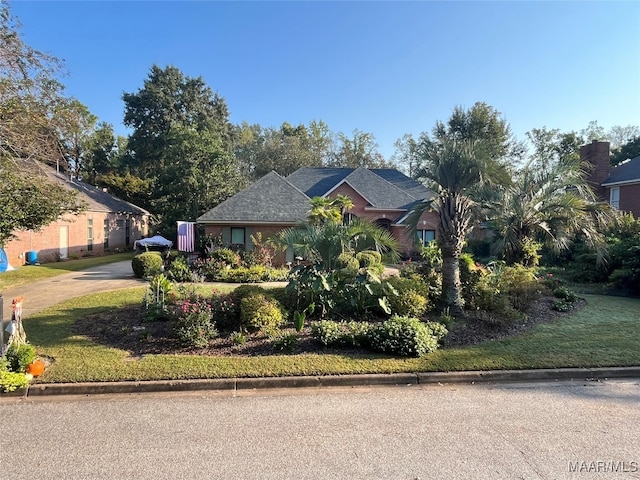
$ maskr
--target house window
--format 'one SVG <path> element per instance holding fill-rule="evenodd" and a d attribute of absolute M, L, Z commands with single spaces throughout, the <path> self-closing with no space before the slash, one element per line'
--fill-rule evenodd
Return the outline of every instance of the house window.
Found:
<path fill-rule="evenodd" d="M 430 242 L 435 240 L 435 230 L 417 230 L 417 235 L 418 241 L 422 246 L 426 245 Z"/>
<path fill-rule="evenodd" d="M 245 228 L 243 227 L 232 227 L 231 230 L 231 244 L 236 245 L 244 245 L 245 243 Z"/>
<path fill-rule="evenodd" d="M 611 207 L 615 209 L 619 209 L 620 197 L 620 187 L 611 187 L 610 190 L 610 203 Z"/>
<path fill-rule="evenodd" d="M 104 218 L 104 248 L 106 251 L 109 247 L 109 222 L 108 218 Z"/>
<path fill-rule="evenodd" d="M 88 218 L 87 223 L 87 250 L 92 252 L 93 248 L 93 220 Z"/>

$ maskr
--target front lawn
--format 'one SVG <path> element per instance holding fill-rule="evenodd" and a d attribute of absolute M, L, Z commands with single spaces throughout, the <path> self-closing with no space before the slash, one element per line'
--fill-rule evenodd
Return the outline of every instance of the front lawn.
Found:
<path fill-rule="evenodd" d="M 88 316 L 111 310 L 115 311 L 127 305 L 140 304 L 145 289 L 133 288 L 77 298 L 25 319 L 25 327 L 29 341 L 36 346 L 38 355 L 53 361 L 38 382 L 64 382 L 216 378 L 373 373 L 579 367 L 628 366 L 640 365 L 640 300 L 636 299 L 591 295 L 585 296 L 588 304 L 581 310 L 540 323 L 526 333 L 467 347 L 443 348 L 422 358 L 398 358 L 383 354 L 344 352 L 310 353 L 295 355 L 277 354 L 254 356 L 212 356 L 193 354 L 154 354 L 135 356 L 126 350 L 92 341 L 86 336 L 75 333 L 75 324 Z"/>

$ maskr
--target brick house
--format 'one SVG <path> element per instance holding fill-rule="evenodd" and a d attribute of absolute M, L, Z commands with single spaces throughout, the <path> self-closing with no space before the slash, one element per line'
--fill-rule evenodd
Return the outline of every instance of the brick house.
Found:
<path fill-rule="evenodd" d="M 67 214 L 38 231 L 16 231 L 17 238 L 8 242 L 4 247 L 9 264 L 14 267 L 23 265 L 34 256 L 40 264 L 66 258 L 99 254 L 116 249 L 131 249 L 135 240 L 147 235 L 150 216 L 148 211 L 115 197 L 104 190 L 74 179 L 67 178 L 65 174 L 58 173 L 52 168 L 43 165 L 38 169 L 52 182 L 57 182 L 66 188 L 77 192 L 79 200 L 84 201 L 87 207 L 82 213 L 75 215 Z"/>
<path fill-rule="evenodd" d="M 589 176 L 589 182 L 600 200 L 608 202 L 614 209 L 626 212 L 631 212 L 636 218 L 640 218 L 640 156 L 626 161 L 614 167 L 610 166 L 610 142 L 600 142 L 595 140 L 591 143 L 580 147 L 580 158 L 593 166 Z"/>
<path fill-rule="evenodd" d="M 232 245 L 249 250 L 253 248 L 251 236 L 261 231 L 263 238 L 273 236 L 283 229 L 292 227 L 307 220 L 311 197 L 325 197 L 334 198 L 338 195 L 347 195 L 355 205 L 345 214 L 350 217 L 357 217 L 371 221 L 388 230 L 399 242 L 402 254 L 407 258 L 415 253 L 417 240 L 424 243 L 435 239 L 438 218 L 436 212 L 425 212 L 418 221 L 418 239 L 409 234 L 407 219 L 410 210 L 423 200 L 433 196 L 432 192 L 419 183 L 394 169 L 302 167 L 285 178 L 274 172 L 270 172 L 245 189 L 215 207 L 198 218 L 197 223 L 204 226 L 205 234 L 221 237 L 223 245 Z M 289 251 L 276 260 L 280 263 L 293 260 L 293 253 Z"/>

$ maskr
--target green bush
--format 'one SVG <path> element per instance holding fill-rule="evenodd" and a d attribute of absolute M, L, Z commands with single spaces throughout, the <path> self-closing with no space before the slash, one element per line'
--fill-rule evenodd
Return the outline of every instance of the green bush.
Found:
<path fill-rule="evenodd" d="M 11 392 L 24 387 L 28 386 L 29 382 L 25 374 L 20 372 L 14 372 L 9 370 L 8 362 L 3 356 L 0 360 L 0 392 L 4 393 Z"/>
<path fill-rule="evenodd" d="M 312 337 L 318 342 L 325 346 L 335 346 L 340 347 L 344 346 L 353 347 L 368 347 L 370 343 L 369 335 L 372 330 L 372 325 L 366 322 L 358 322 L 354 321 L 348 322 L 339 322 L 328 320 L 315 322 L 312 326 Z"/>
<path fill-rule="evenodd" d="M 17 346 L 13 344 L 9 347 L 5 355 L 8 364 L 8 368 L 13 372 L 18 373 L 24 373 L 28 365 L 34 361 L 36 354 L 35 347 L 27 343 L 25 344 L 21 344 Z"/>
<path fill-rule="evenodd" d="M 258 294 L 268 295 L 268 291 L 258 285 L 240 285 L 234 289 L 231 293 L 232 296 L 236 298 L 238 302 L 244 298 L 251 295 Z"/>
<path fill-rule="evenodd" d="M 395 315 L 372 331 L 371 340 L 372 348 L 379 351 L 406 356 L 411 356 L 422 357 L 434 351 L 438 348 L 438 343 L 441 337 L 434 335 L 434 327 L 428 326 L 416 318 L 408 317 L 403 317 Z M 440 328 L 438 335 L 443 331 Z"/>
<path fill-rule="evenodd" d="M 278 302 L 274 299 L 262 293 L 256 293 L 247 296 L 240 301 L 240 316 L 243 326 L 249 330 L 262 332 L 271 335 L 275 333 L 279 327 L 281 327 L 285 320 L 283 313 Z"/>
<path fill-rule="evenodd" d="M 145 252 L 135 256 L 132 260 L 132 267 L 134 274 L 137 278 L 143 278 L 152 277 L 163 272 L 163 261 L 160 252 Z"/>
<path fill-rule="evenodd" d="M 234 295 L 235 291 L 229 294 L 223 293 L 214 293 L 210 302 L 212 317 L 212 319 L 217 328 L 226 332 L 237 330 L 241 327 L 240 314 L 240 301 L 238 297 Z"/>
<path fill-rule="evenodd" d="M 230 249 L 226 248 L 220 248 L 209 253 L 208 258 L 216 262 L 221 262 L 225 265 L 234 268 L 241 266 L 241 258 L 239 254 Z"/>
<path fill-rule="evenodd" d="M 217 336 L 218 332 L 212 319 L 213 312 L 210 304 L 202 299 L 194 298 L 189 299 L 177 304 L 174 308 L 175 314 L 175 331 L 178 338 L 184 346 L 198 348 L 203 348 L 208 346 L 210 340 Z"/>
<path fill-rule="evenodd" d="M 398 291 L 398 295 L 390 295 L 387 297 L 391 308 L 391 311 L 396 314 L 402 316 L 421 317 L 426 313 L 428 304 L 427 299 L 417 291 L 409 289 L 411 290 Z"/>
<path fill-rule="evenodd" d="M 376 251 L 369 250 L 365 250 L 360 252 L 356 254 L 356 257 L 359 262 L 360 267 L 365 268 L 373 267 L 382 263 L 382 257 L 380 253 Z"/>
<path fill-rule="evenodd" d="M 279 352 L 294 353 L 298 342 L 298 337 L 294 334 L 282 334 L 273 339 L 273 351 Z"/>
<path fill-rule="evenodd" d="M 578 299 L 575 293 L 566 287 L 560 286 L 552 291 L 553 296 L 561 300 L 571 303 L 575 302 Z"/>
<path fill-rule="evenodd" d="M 336 268 L 340 270 L 342 274 L 351 275 L 355 276 L 357 274 L 360 267 L 359 261 L 350 253 L 345 252 L 340 254 L 337 258 L 336 263 Z"/>
<path fill-rule="evenodd" d="M 176 282 L 190 282 L 194 281 L 194 277 L 192 272 L 187 262 L 187 259 L 181 256 L 173 258 L 169 265 L 168 270 L 166 275 L 169 280 Z"/>

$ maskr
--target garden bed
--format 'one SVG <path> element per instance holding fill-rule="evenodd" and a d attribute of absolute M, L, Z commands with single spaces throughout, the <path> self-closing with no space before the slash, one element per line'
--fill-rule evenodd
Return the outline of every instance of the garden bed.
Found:
<path fill-rule="evenodd" d="M 309 325 L 299 332 L 292 328 L 282 328 L 281 335 L 295 335 L 296 341 L 291 350 L 274 348 L 274 340 L 263 334 L 245 334 L 245 344 L 235 344 L 229 336 L 224 335 L 210 341 L 206 348 L 184 348 L 172 332 L 173 323 L 167 320 L 146 321 L 140 305 L 130 305 L 119 309 L 107 311 L 80 319 L 73 326 L 74 333 L 86 336 L 96 343 L 127 351 L 135 359 L 146 355 L 169 354 L 220 356 L 257 356 L 287 353 L 295 354 L 318 353 L 353 353 L 360 350 L 344 348 L 328 348 L 313 340 Z M 474 317 L 472 313 L 463 321 L 458 319 L 450 328 L 450 333 L 444 338 L 444 348 L 448 348 L 477 344 L 522 333 L 536 325 L 571 313 L 552 310 L 554 298 L 544 296 L 533 304 L 525 320 L 506 322 L 499 324 L 487 322 Z M 573 311 L 581 308 L 587 303 L 579 298 Z"/>

